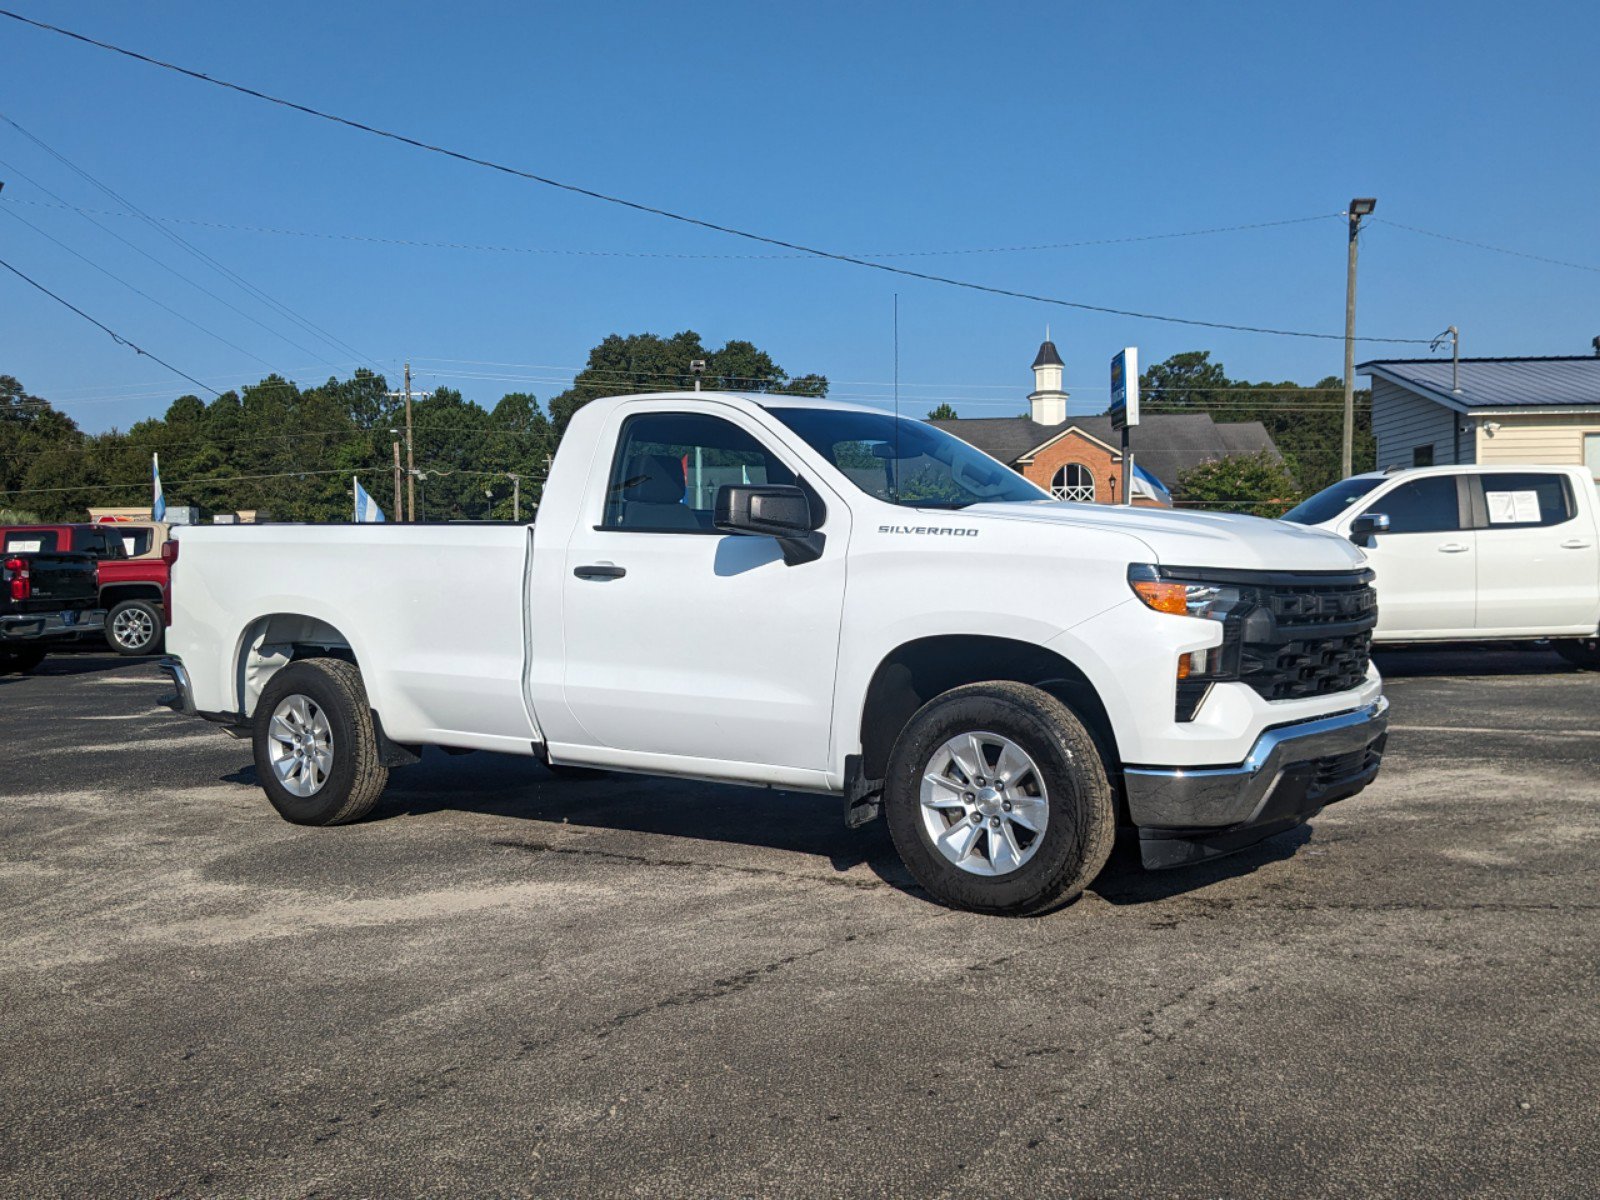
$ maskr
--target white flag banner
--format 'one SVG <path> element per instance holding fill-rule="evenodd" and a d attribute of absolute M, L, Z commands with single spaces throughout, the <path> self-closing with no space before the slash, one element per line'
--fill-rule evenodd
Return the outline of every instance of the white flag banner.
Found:
<path fill-rule="evenodd" d="M 358 523 L 380 523 L 385 521 L 385 514 L 362 486 L 357 478 L 353 477 L 354 493 L 354 521 Z"/>
<path fill-rule="evenodd" d="M 152 453 L 153 498 L 151 513 L 153 521 L 162 521 L 166 513 L 166 504 L 159 474 L 159 467 L 158 454 Z"/>

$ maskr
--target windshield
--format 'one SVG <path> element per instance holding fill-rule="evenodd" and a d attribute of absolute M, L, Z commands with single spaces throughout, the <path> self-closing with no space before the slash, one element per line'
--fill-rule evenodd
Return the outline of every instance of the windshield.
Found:
<path fill-rule="evenodd" d="M 1049 495 L 1007 467 L 944 431 L 923 423 L 885 413 L 798 407 L 769 409 L 772 415 L 801 437 L 866 494 L 890 503 L 919 508 L 961 508 L 976 503 L 1048 501 Z"/>
<path fill-rule="evenodd" d="M 1385 480 L 1383 476 L 1359 476 L 1341 481 L 1324 489 L 1283 514 L 1281 519 L 1305 525 L 1322 524 L 1336 517 Z"/>

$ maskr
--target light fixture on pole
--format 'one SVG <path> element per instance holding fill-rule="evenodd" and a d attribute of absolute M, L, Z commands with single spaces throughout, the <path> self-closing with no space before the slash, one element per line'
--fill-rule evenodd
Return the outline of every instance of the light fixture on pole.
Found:
<path fill-rule="evenodd" d="M 1351 199 L 1347 214 L 1349 223 L 1348 242 L 1347 294 L 1344 348 L 1344 421 L 1342 439 L 1342 479 L 1353 475 L 1354 375 L 1354 340 L 1358 238 L 1361 219 L 1375 211 L 1376 199 L 1371 197 Z"/>

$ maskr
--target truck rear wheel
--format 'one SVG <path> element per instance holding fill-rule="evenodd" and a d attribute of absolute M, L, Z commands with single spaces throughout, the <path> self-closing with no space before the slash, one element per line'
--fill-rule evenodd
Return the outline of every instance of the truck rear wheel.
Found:
<path fill-rule="evenodd" d="M 954 907 L 995 914 L 1030 915 L 1074 900 L 1102 869 L 1111 852 L 1115 829 L 1115 805 L 1105 766 L 1086 727 L 1064 703 L 1040 689 L 1009 682 L 986 682 L 953 689 L 929 702 L 913 716 L 894 746 L 885 791 L 885 808 L 891 836 L 908 870 L 933 897 Z"/>
<path fill-rule="evenodd" d="M 160 644 L 162 629 L 162 616 L 159 608 L 148 600 L 124 600 L 111 608 L 105 618 L 105 635 L 108 645 L 119 654 L 127 656 L 142 656 L 152 653 Z"/>
<path fill-rule="evenodd" d="M 356 821 L 372 809 L 387 782 L 387 770 L 380 764 L 372 714 L 358 668 L 340 659 L 319 658 L 295 661 L 275 674 L 262 692 L 253 719 L 254 762 L 264 791 L 282 817 L 299 825 L 332 825 Z"/>

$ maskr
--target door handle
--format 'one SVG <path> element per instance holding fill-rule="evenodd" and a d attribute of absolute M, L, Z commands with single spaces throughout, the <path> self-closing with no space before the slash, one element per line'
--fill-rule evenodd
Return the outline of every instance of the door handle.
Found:
<path fill-rule="evenodd" d="M 1591 543 L 1583 539 L 1573 538 L 1565 541 L 1560 544 L 1562 549 L 1586 549 L 1590 547 Z"/>
<path fill-rule="evenodd" d="M 580 566 L 574 569 L 574 575 L 581 579 L 612 579 L 624 577 L 626 573 L 625 568 L 609 563 L 599 563 Z"/>
<path fill-rule="evenodd" d="M 1451 554 L 1465 552 L 1469 550 L 1469 546 L 1461 543 L 1445 543 L 1438 547 L 1439 552 Z"/>

